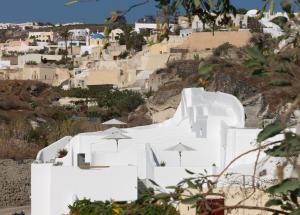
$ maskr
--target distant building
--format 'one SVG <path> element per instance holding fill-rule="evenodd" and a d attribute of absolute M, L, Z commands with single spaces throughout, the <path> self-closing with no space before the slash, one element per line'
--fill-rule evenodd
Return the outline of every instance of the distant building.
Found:
<path fill-rule="evenodd" d="M 158 26 L 158 24 L 156 18 L 152 16 L 147 16 L 143 18 L 138 20 L 135 24 L 135 28 L 134 28 L 137 33 L 141 33 L 139 32 L 144 31 L 155 32 L 157 30 Z M 175 24 L 171 23 L 170 25 L 169 23 L 170 31 L 173 32 L 174 32 Z M 161 26 L 161 23 L 160 24 Z"/>
<path fill-rule="evenodd" d="M 87 42 L 86 42 L 88 46 L 96 46 L 103 45 L 104 43 L 105 36 L 101 33 L 100 33 L 96 32 L 98 33 L 93 33 L 87 37 Z"/>
<path fill-rule="evenodd" d="M 84 46 L 86 45 L 86 41 L 78 40 L 71 40 L 73 41 L 68 40 L 67 43 L 67 47 L 71 47 L 72 44 L 73 47 L 77 47 Z M 65 48 L 66 44 L 66 42 L 64 41 L 58 41 L 58 45 L 57 43 L 58 48 Z"/>
<path fill-rule="evenodd" d="M 123 30 L 122 30 L 118 28 L 113 30 L 112 30 L 109 35 L 109 41 L 112 42 L 117 42 L 119 39 L 121 34 L 124 34 Z"/>
<path fill-rule="evenodd" d="M 50 31 L 51 32 L 29 32 L 28 38 L 31 40 L 33 40 L 43 42 L 53 42 L 54 40 L 54 32 Z"/>
<path fill-rule="evenodd" d="M 20 55 L 16 58 L 18 58 L 18 67 L 22 68 L 29 62 L 34 62 L 38 64 L 42 63 L 42 60 L 46 60 L 48 62 L 53 62 L 60 61 L 62 59 L 62 55 L 50 55 L 44 54 L 30 53 L 28 54 Z"/>
<path fill-rule="evenodd" d="M 88 29 L 73 29 L 68 31 L 72 34 L 71 38 L 72 36 L 72 40 L 85 40 L 86 38 L 89 34 L 90 30 Z"/>
<path fill-rule="evenodd" d="M 123 73 L 121 69 L 103 69 L 99 70 L 92 70 L 90 71 L 88 76 L 86 77 L 85 86 L 89 87 L 94 86 L 103 86 L 108 85 L 115 86 L 121 88 L 126 84 L 124 78 L 125 80 L 125 76 L 124 71 Z"/>
<path fill-rule="evenodd" d="M 186 17 L 180 17 L 179 21 L 179 25 L 181 28 L 180 33 L 180 37 L 186 37 L 190 36 L 193 32 L 199 32 L 203 31 L 204 27 L 204 25 L 202 21 L 200 19 L 197 15 L 193 17 L 193 22 L 192 20 L 191 26 L 189 25 L 188 18 Z"/>
<path fill-rule="evenodd" d="M 187 37 L 191 35 L 194 31 L 193 29 L 189 28 L 185 29 L 181 29 L 180 32 L 180 37 Z"/>
<path fill-rule="evenodd" d="M 29 50 L 29 43 L 28 41 L 16 40 L 9 40 L 4 43 L 0 43 L 0 49 L 1 51 L 12 52 L 25 52 Z"/>
<path fill-rule="evenodd" d="M 183 16 L 179 16 L 178 19 L 178 24 L 181 29 L 185 29 L 189 28 L 190 24 L 189 26 L 189 21 L 188 17 Z"/>
<path fill-rule="evenodd" d="M 34 80 L 38 81 L 54 86 L 59 86 L 66 81 L 70 79 L 70 75 L 69 70 L 65 68 L 61 68 L 49 65 L 36 65 L 38 66 L 32 65 L 25 65 L 25 66 L 22 72 L 21 79 L 24 80 Z"/>
<path fill-rule="evenodd" d="M 11 65 L 11 64 L 9 60 L 0 60 L 0 69 L 9 69 Z"/>
<path fill-rule="evenodd" d="M 198 32 L 203 31 L 204 27 L 204 24 L 203 23 L 200 19 L 198 15 L 197 15 L 193 17 L 192 25 L 192 29 L 196 32 Z"/>
<path fill-rule="evenodd" d="M 89 70 L 88 69 L 76 68 L 75 68 L 73 72 L 74 73 L 73 76 L 74 77 L 73 80 L 72 87 L 79 88 L 86 88 L 86 80 L 89 74 Z"/>

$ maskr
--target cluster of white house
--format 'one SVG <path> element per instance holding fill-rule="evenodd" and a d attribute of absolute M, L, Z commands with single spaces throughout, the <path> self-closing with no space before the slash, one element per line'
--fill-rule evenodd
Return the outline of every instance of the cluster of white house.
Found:
<path fill-rule="evenodd" d="M 238 99 L 231 95 L 218 92 L 208 92 L 201 88 L 183 89 L 181 101 L 173 118 L 162 123 L 145 126 L 122 129 L 113 128 L 103 131 L 79 134 L 73 137 L 65 137 L 40 151 L 35 161 L 32 165 L 31 190 L 32 215 L 56 215 L 68 213 L 68 205 L 79 199 L 87 198 L 96 201 L 112 200 L 117 201 L 133 201 L 137 199 L 138 191 L 138 180 L 142 181 L 146 186 L 151 186 L 150 179 L 154 181 L 161 186 L 161 190 L 168 192 L 167 186 L 175 185 L 183 179 L 190 176 L 185 169 L 200 173 L 205 171 L 216 174 L 221 171 L 229 162 L 242 153 L 255 147 L 256 138 L 260 130 L 245 128 L 244 108 Z M 235 162 L 228 171 L 237 173 L 241 175 L 253 175 L 253 169 L 256 158 L 256 153 L 252 153 Z M 276 164 L 262 155 L 258 163 L 257 175 L 262 171 L 266 172 L 264 178 L 275 178 Z M 62 150 L 67 151 L 67 156 L 58 158 L 58 153 Z M 285 173 L 287 177 L 291 173 L 291 169 L 287 169 Z"/>
<path fill-rule="evenodd" d="M 147 39 L 147 43 L 140 52 L 126 57 L 127 50 L 125 45 L 119 45 L 118 40 L 123 32 L 120 28 L 111 30 L 110 34 L 105 36 L 103 32 L 92 32 L 88 29 L 74 29 L 70 30 L 70 38 L 66 41 L 53 31 L 46 31 L 35 29 L 30 31 L 27 40 L 23 41 L 8 40 L 4 43 L 0 43 L 1 58 L 0 63 L 0 79 L 9 80 L 19 79 L 22 80 L 37 80 L 55 86 L 59 86 L 65 89 L 76 87 L 86 88 L 93 85 L 111 85 L 121 88 L 138 89 L 144 91 L 155 90 L 164 82 L 163 78 L 155 73 L 158 70 L 164 68 L 171 62 L 178 60 L 190 60 L 197 56 L 204 58 L 212 54 L 211 50 L 226 42 L 228 42 L 237 47 L 241 47 L 247 44 L 251 35 L 248 28 L 248 18 L 256 16 L 258 11 L 256 10 L 250 10 L 244 15 L 238 15 L 232 18 L 232 26 L 238 28 L 240 31 L 230 31 L 231 27 L 226 31 L 220 31 L 212 38 L 209 32 L 203 32 L 204 28 L 203 24 L 198 16 L 194 16 L 191 25 L 187 17 L 179 16 L 177 23 L 170 23 L 171 31 L 175 31 L 177 28 L 181 29 L 179 35 L 171 35 L 169 41 L 165 41 L 159 44 L 155 44 L 155 34 L 159 29 L 160 25 L 156 22 L 155 18 L 149 19 L 142 19 L 135 23 L 134 30 L 137 32 L 146 31 L 155 33 Z M 270 21 L 276 17 L 283 16 L 287 17 L 286 14 L 280 13 L 273 14 L 265 13 L 261 22 L 265 33 L 270 33 L 274 38 L 283 35 L 282 28 Z M 66 48 L 68 49 L 68 57 L 73 59 L 75 68 L 70 70 L 63 65 L 59 65 L 63 57 L 63 54 Z M 23 25 L 31 27 L 31 23 Z M 36 26 L 33 22 L 32 26 Z"/>

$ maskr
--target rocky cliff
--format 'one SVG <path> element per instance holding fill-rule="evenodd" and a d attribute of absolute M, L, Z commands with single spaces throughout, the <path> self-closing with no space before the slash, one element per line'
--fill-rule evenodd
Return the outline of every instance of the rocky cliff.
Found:
<path fill-rule="evenodd" d="M 244 66 L 245 59 L 247 58 L 245 50 L 231 47 L 225 52 L 220 54 L 220 56 L 212 56 L 207 59 L 188 61 L 181 61 L 172 63 L 165 69 L 160 70 L 157 74 L 164 78 L 163 83 L 160 87 L 147 101 L 147 110 L 142 114 L 147 116 L 154 122 L 160 122 L 172 117 L 179 103 L 181 90 L 186 87 L 203 87 L 209 91 L 219 91 L 235 95 L 243 103 L 245 110 L 247 127 L 261 127 L 278 116 L 285 106 L 297 96 L 300 89 L 300 63 L 300 56 L 293 54 L 295 50 L 289 50 L 273 58 L 266 60 L 266 70 L 263 74 L 252 72 L 255 70 Z M 205 72 L 201 71 L 202 67 L 206 67 Z M 280 62 L 284 59 L 285 63 Z"/>

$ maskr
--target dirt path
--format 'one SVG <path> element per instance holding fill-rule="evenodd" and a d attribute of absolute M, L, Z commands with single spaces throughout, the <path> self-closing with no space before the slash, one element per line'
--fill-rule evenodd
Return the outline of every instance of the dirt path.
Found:
<path fill-rule="evenodd" d="M 23 211 L 25 212 L 25 215 L 31 215 L 30 208 L 30 206 L 21 206 L 23 207 L 18 207 L 4 208 L 0 208 L 0 214 L 3 215 L 11 215 L 16 212 L 19 213 Z"/>

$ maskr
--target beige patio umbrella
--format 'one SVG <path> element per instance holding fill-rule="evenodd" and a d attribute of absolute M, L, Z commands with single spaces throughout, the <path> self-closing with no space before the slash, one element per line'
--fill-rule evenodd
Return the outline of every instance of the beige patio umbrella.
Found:
<path fill-rule="evenodd" d="M 103 131 L 102 132 L 102 133 L 107 135 L 115 133 L 128 133 L 122 129 L 116 127 L 112 127 Z"/>
<path fill-rule="evenodd" d="M 178 144 L 169 148 L 165 149 L 165 151 L 175 151 L 179 153 L 179 157 L 180 167 L 181 165 L 182 152 L 187 151 L 196 151 L 196 150 L 181 143 Z"/>
<path fill-rule="evenodd" d="M 108 136 L 104 137 L 104 139 L 111 140 L 115 140 L 117 145 L 117 150 L 118 152 L 118 148 L 119 140 L 124 139 L 132 139 L 132 138 L 123 134 L 119 132 L 114 132 L 116 133 L 113 133 Z"/>
<path fill-rule="evenodd" d="M 104 125 L 126 125 L 127 123 L 121 121 L 116 119 L 112 119 L 110 120 L 109 120 L 105 122 L 101 123 Z"/>

